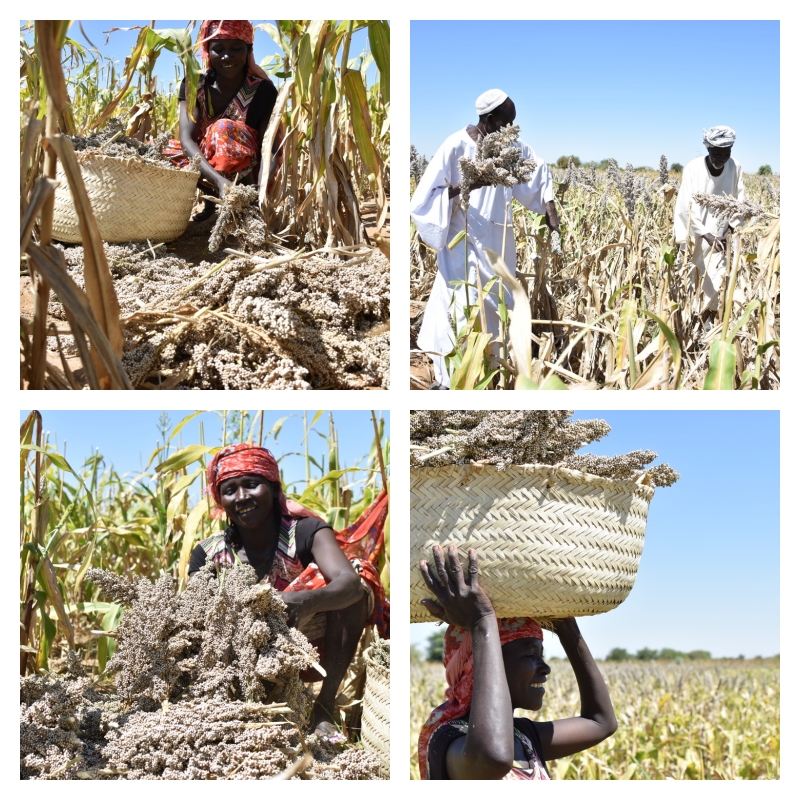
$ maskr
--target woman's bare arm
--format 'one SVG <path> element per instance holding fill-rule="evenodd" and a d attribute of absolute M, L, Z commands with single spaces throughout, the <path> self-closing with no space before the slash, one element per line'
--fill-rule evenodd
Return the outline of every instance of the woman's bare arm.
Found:
<path fill-rule="evenodd" d="M 331 528 L 321 528 L 315 534 L 312 549 L 312 556 L 326 581 L 326 586 L 317 589 L 292 592 L 284 592 L 280 595 L 288 607 L 290 624 L 299 627 L 302 621 L 318 613 L 346 608 L 358 601 L 362 591 L 359 577 L 337 543 L 334 532 Z"/>
<path fill-rule="evenodd" d="M 450 779 L 477 780 L 495 780 L 507 774 L 513 763 L 514 747 L 511 699 L 506 678 L 498 627 L 493 607 L 478 583 L 477 551 L 470 549 L 468 572 L 466 580 L 454 545 L 448 549 L 446 565 L 442 548 L 437 545 L 432 550 L 438 580 L 431 574 L 428 562 L 420 562 L 420 568 L 427 586 L 436 595 L 436 601 L 422 601 L 430 613 L 440 619 L 471 631 L 474 666 L 474 687 L 467 736 L 456 739 L 449 747 L 446 756 L 447 772 Z"/>
<path fill-rule="evenodd" d="M 559 638 L 572 667 L 578 684 L 581 702 L 580 716 L 551 722 L 534 722 L 541 741 L 545 761 L 560 758 L 591 748 L 611 735 L 617 730 L 617 722 L 609 693 L 598 667 L 573 617 L 557 622 L 555 631 Z"/>
<path fill-rule="evenodd" d="M 186 107 L 186 100 L 181 100 L 179 108 L 179 133 L 181 145 L 184 153 L 190 160 L 196 155 L 200 155 L 200 170 L 203 177 L 218 189 L 221 195 L 224 187 L 230 185 L 230 181 L 216 171 L 201 153 L 198 142 L 196 141 L 198 128 L 197 123 L 189 118 Z"/>

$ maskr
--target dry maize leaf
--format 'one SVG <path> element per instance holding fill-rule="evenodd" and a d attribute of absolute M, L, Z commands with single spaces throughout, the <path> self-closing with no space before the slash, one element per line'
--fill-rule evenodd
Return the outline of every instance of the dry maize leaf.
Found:
<path fill-rule="evenodd" d="M 507 266 L 500 256 L 489 248 L 484 250 L 491 267 L 511 290 L 514 302 L 514 306 L 510 313 L 509 336 L 513 350 L 517 374 L 530 379 L 532 366 L 531 329 L 531 312 L 528 298 L 520 282 L 512 275 Z"/>
<path fill-rule="evenodd" d="M 76 346 L 80 349 L 82 344 L 82 332 L 88 336 L 93 346 L 92 352 L 97 354 L 111 380 L 112 388 L 125 389 L 133 389 L 127 374 L 94 316 L 85 295 L 78 287 L 68 273 L 61 253 L 51 248 L 46 249 L 30 242 L 27 251 L 35 267 L 57 294 L 66 312 L 70 317 L 75 337 Z M 91 358 L 83 362 L 88 375 L 91 369 Z"/>

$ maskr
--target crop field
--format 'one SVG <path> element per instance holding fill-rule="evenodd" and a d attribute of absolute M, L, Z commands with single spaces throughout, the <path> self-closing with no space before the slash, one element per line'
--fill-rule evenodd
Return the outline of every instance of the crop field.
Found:
<path fill-rule="evenodd" d="M 259 60 L 279 91 L 259 153 L 276 171 L 259 186 L 197 184 L 199 156 L 180 169 L 166 158 L 165 147 L 179 136 L 178 85 L 186 75 L 187 108 L 193 108 L 202 68 L 197 51 L 198 20 L 181 29 L 164 29 L 142 20 L 129 58 L 121 69 L 100 41 L 90 46 L 78 22 L 41 20 L 20 25 L 20 158 L 21 248 L 20 271 L 20 389 L 344 389 L 389 388 L 389 342 L 390 26 L 386 20 L 279 20 L 255 26 L 270 37 L 277 54 Z M 174 74 L 158 74 L 168 52 L 180 59 Z M 208 201 L 216 210 L 210 219 L 188 221 Z M 175 216 L 168 233 L 145 233 L 169 215 Z"/>
<path fill-rule="evenodd" d="M 778 659 L 758 660 L 720 660 L 678 663 L 664 662 L 604 662 L 599 664 L 612 696 L 619 726 L 615 734 L 598 746 L 568 758 L 547 763 L 552 779 L 601 779 L 622 780 L 671 779 L 774 779 L 780 778 L 780 667 Z M 444 700 L 445 682 L 441 665 L 427 662 L 411 665 L 411 719 L 410 776 L 419 779 L 416 748 L 418 732 L 431 710 Z M 552 662 L 543 708 L 538 717 L 545 720 L 576 716 L 580 710 L 579 695 L 571 669 L 567 661 Z M 528 711 L 519 713 L 535 718 Z"/>
<path fill-rule="evenodd" d="M 754 204 L 726 254 L 718 310 L 706 327 L 702 314 L 702 289 L 695 285 L 673 238 L 673 218 L 680 173 L 619 169 L 612 163 L 606 172 L 575 166 L 554 170 L 557 209 L 561 223 L 561 253 L 552 252 L 543 217 L 514 204 L 512 212 L 517 254 L 514 309 L 496 339 L 482 332 L 478 304 L 466 329 L 455 332 L 457 344 L 446 360 L 453 388 L 658 389 L 779 389 L 780 381 L 780 176 L 745 175 L 746 199 Z M 412 223 L 411 242 L 411 388 L 426 389 L 434 376 L 429 359 L 416 349 L 416 338 L 436 271 L 436 256 L 420 239 Z"/>

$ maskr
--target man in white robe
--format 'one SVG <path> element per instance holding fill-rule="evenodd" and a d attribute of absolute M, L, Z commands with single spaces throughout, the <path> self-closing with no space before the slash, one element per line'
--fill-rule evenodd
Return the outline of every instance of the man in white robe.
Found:
<path fill-rule="evenodd" d="M 466 324 L 464 308 L 468 300 L 463 282 L 468 279 L 470 308 L 477 304 L 477 275 L 483 288 L 495 275 L 485 255 L 486 248 L 502 255 L 505 230 L 505 262 L 512 275 L 516 273 L 516 253 L 510 205 L 513 198 L 530 210 L 546 215 L 548 228 L 558 231 L 559 223 L 553 200 L 553 180 L 548 166 L 537 158 L 537 168 L 527 182 L 513 186 L 472 184 L 468 211 L 469 273 L 465 269 L 465 243 L 464 239 L 450 251 L 447 246 L 457 234 L 465 230 L 465 215 L 459 199 L 461 177 L 458 160 L 461 156 L 474 157 L 478 138 L 497 131 L 514 121 L 516 112 L 513 102 L 501 90 L 490 90 L 479 97 L 475 104 L 479 118 L 478 125 L 469 125 L 448 137 L 430 161 L 411 199 L 411 214 L 423 242 L 436 251 L 438 270 L 426 308 L 417 342 L 420 349 L 429 353 L 433 361 L 436 383 L 430 388 L 449 388 L 450 382 L 443 355 L 451 352 L 457 340 L 453 325 L 461 332 Z M 487 332 L 497 337 L 500 330 L 498 281 L 484 299 Z M 523 158 L 536 158 L 532 148 L 519 141 Z M 507 306 L 512 308 L 512 296 L 505 286 L 504 299 Z M 462 281 L 461 285 L 452 286 L 453 281 Z"/>
<path fill-rule="evenodd" d="M 675 207 L 674 230 L 676 240 L 684 251 L 688 230 L 693 240 L 694 248 L 690 263 L 695 265 L 692 278 L 702 280 L 704 299 L 704 318 L 708 324 L 717 308 L 720 288 L 726 271 L 725 255 L 728 236 L 738 224 L 739 220 L 719 220 L 711 211 L 692 200 L 695 193 L 718 195 L 728 194 L 740 201 L 745 200 L 742 166 L 730 156 L 736 133 L 728 126 L 716 126 L 704 132 L 704 141 L 708 154 L 693 160 L 684 169 Z"/>

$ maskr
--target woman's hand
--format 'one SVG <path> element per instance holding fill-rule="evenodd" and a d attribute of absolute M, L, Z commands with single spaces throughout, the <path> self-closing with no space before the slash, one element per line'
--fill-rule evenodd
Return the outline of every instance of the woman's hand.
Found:
<path fill-rule="evenodd" d="M 568 637 L 572 636 L 581 635 L 575 617 L 569 617 L 567 618 L 559 619 L 553 621 L 553 630 L 560 639 L 564 636 Z"/>
<path fill-rule="evenodd" d="M 287 607 L 288 622 L 289 626 L 298 629 L 316 613 L 316 608 L 314 608 L 314 599 L 311 591 L 300 591 L 296 592 L 281 592 L 280 595 Z"/>
<path fill-rule="evenodd" d="M 436 600 L 425 599 L 421 602 L 432 615 L 448 623 L 470 630 L 483 618 L 493 616 L 495 612 L 488 597 L 479 585 L 478 574 L 477 551 L 470 548 L 468 570 L 465 577 L 458 555 L 457 548 L 452 544 L 448 549 L 445 565 L 445 555 L 441 546 L 433 545 L 432 552 L 438 579 L 431 573 L 429 561 L 421 561 L 419 565 L 425 583 L 435 596 Z"/>
<path fill-rule="evenodd" d="M 215 172 L 215 178 L 214 182 L 217 188 L 219 195 L 220 199 L 223 199 L 226 188 L 233 185 L 232 181 L 219 174 Z"/>

